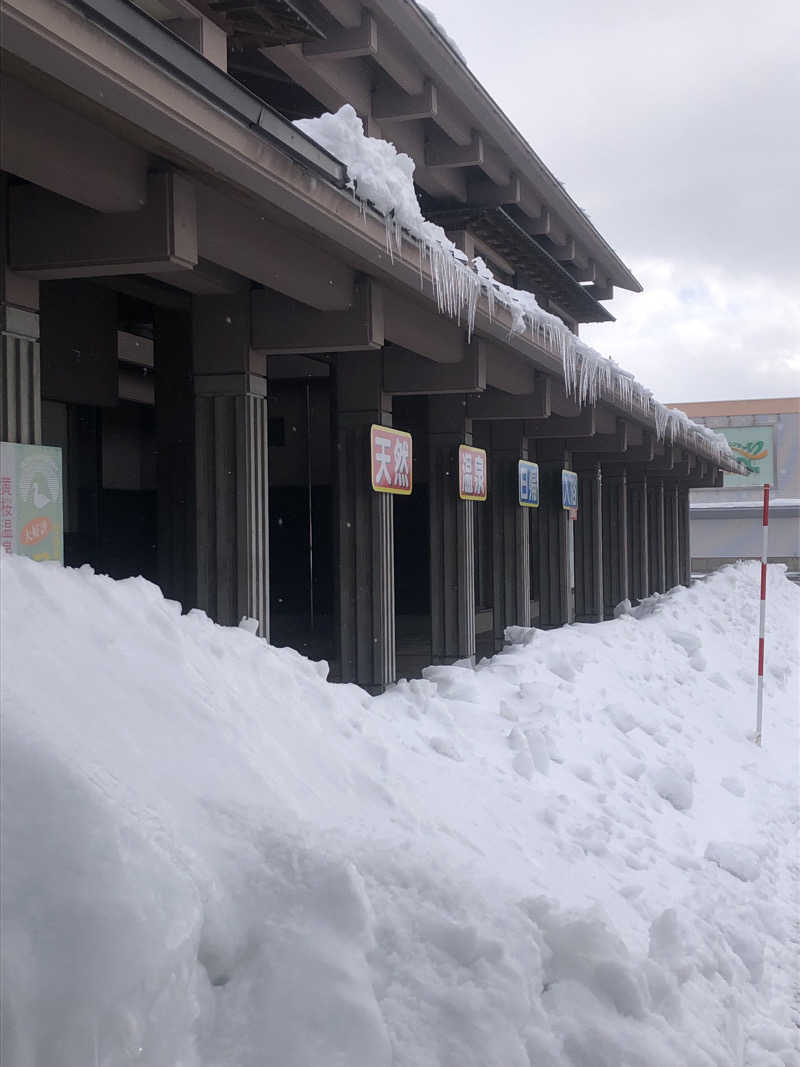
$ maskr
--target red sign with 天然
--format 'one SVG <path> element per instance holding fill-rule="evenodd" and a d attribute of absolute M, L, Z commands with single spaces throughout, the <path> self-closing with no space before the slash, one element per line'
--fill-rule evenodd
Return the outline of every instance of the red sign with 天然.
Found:
<path fill-rule="evenodd" d="M 487 458 L 485 450 L 467 445 L 460 445 L 458 459 L 459 481 L 459 496 L 463 499 L 470 500 L 483 501 L 487 500 Z"/>
<path fill-rule="evenodd" d="M 378 425 L 372 425 L 370 435 L 371 467 L 371 483 L 374 491 L 405 495 L 410 495 L 412 491 L 412 436 L 407 432 Z"/>

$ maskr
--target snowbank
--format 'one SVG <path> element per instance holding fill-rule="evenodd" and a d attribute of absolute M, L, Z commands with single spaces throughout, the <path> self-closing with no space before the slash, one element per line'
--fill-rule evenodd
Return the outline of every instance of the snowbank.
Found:
<path fill-rule="evenodd" d="M 753 722 L 758 566 L 742 564 L 599 625 L 515 634 L 524 640 L 477 668 L 437 667 L 377 698 L 325 681 L 325 667 L 179 608 L 143 579 L 121 581 L 15 558 L 2 559 L 3 712 L 2 765 L 2 1060 L 6 1067 L 140 1064 L 191 1067 L 622 1067 L 776 1067 L 800 1064 L 790 1005 L 797 946 L 797 628 L 800 594 L 778 567 L 770 569 L 764 749 L 747 740 Z"/>
<path fill-rule="evenodd" d="M 562 358 L 566 388 L 581 404 L 595 402 L 604 391 L 631 409 L 635 405 L 653 418 L 658 438 L 685 442 L 693 436 L 703 441 L 717 459 L 737 460 L 724 436 L 689 419 L 684 412 L 661 404 L 633 375 L 580 340 L 558 317 L 543 310 L 533 294 L 498 282 L 480 256 L 470 263 L 440 227 L 423 218 L 413 181 L 414 161 L 390 142 L 365 135 L 362 121 L 350 103 L 344 105 L 335 113 L 326 113 L 316 118 L 296 120 L 295 126 L 346 165 L 351 188 L 365 206 L 369 202 L 385 219 L 387 251 L 400 250 L 404 233 L 418 242 L 421 270 L 428 265 L 439 310 L 460 322 L 463 318 L 471 334 L 480 297 L 486 296 L 490 316 L 496 302 L 510 309 L 512 333 L 530 333 L 531 339 Z"/>

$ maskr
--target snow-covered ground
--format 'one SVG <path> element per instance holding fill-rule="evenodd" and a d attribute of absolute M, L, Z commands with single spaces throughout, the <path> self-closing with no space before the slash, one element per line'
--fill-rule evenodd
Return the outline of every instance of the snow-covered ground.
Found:
<path fill-rule="evenodd" d="M 477 667 L 437 667 L 377 698 L 325 681 L 325 667 L 179 608 L 144 580 L 113 581 L 93 574 L 8 557 L 2 560 L 3 721 L 2 758 L 2 1063 L 8 1067 L 116 1067 L 120 1065 L 232 1067 L 787 1067 L 800 1064 L 795 982 L 798 959 L 798 627 L 800 592 L 776 566 L 769 575 L 765 747 L 752 744 L 758 566 L 741 564 L 600 625 L 516 634 L 522 642 Z"/>

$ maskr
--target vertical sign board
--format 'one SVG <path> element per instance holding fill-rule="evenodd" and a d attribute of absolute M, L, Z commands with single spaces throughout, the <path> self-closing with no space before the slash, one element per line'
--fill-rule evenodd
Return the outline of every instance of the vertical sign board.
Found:
<path fill-rule="evenodd" d="M 35 560 L 55 560 L 63 563 L 63 497 L 62 456 L 60 448 L 34 445 L 23 445 L 0 442 L 0 544 L 4 552 L 26 556 Z"/>
<path fill-rule="evenodd" d="M 461 499 L 479 501 L 485 501 L 487 497 L 487 458 L 486 451 L 480 448 L 460 444 L 458 458 L 459 484 L 459 495 Z"/>
<path fill-rule="evenodd" d="M 518 484 L 519 502 L 520 506 L 539 508 L 539 468 L 537 463 L 526 460 L 519 460 L 518 467 Z"/>
<path fill-rule="evenodd" d="M 405 495 L 410 495 L 412 491 L 412 438 L 409 433 L 379 425 L 372 425 L 370 431 L 371 477 L 372 489 L 377 492 Z"/>
<path fill-rule="evenodd" d="M 731 427 L 715 429 L 726 438 L 736 458 L 748 468 L 749 475 L 724 473 L 723 487 L 744 487 L 756 489 L 766 483 L 774 486 L 775 479 L 773 439 L 773 427 L 755 426 Z"/>
<path fill-rule="evenodd" d="M 577 473 L 562 469 L 562 507 L 569 512 L 569 517 L 574 520 L 577 519 L 578 499 L 578 477 Z"/>

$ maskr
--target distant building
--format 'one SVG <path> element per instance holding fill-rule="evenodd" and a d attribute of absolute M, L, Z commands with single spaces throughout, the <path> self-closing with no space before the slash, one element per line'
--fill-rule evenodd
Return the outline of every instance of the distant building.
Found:
<path fill-rule="evenodd" d="M 789 398 L 725 401 L 676 405 L 694 420 L 724 435 L 751 471 L 749 477 L 725 472 L 722 488 L 693 489 L 690 496 L 691 565 L 694 572 L 705 572 L 741 558 L 758 558 L 761 551 L 761 510 L 764 482 L 771 485 L 769 561 L 786 563 L 791 573 L 800 574 L 800 397 Z"/>

